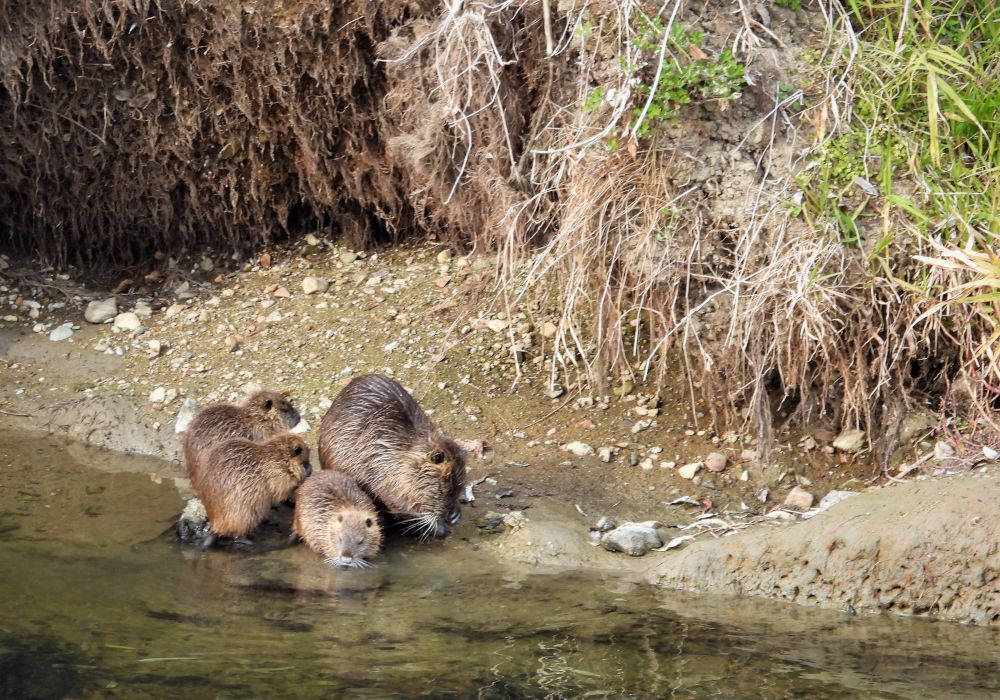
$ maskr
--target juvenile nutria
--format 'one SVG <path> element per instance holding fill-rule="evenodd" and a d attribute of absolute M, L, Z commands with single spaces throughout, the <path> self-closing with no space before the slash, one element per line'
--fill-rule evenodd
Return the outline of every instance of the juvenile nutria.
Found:
<path fill-rule="evenodd" d="M 262 522 L 272 507 L 288 499 L 299 485 L 312 471 L 309 461 L 310 451 L 302 439 L 289 433 L 281 433 L 259 443 L 243 438 L 232 438 L 219 442 L 203 459 L 200 470 L 192 478 L 192 486 L 205 508 L 212 533 L 204 542 L 202 546 L 210 546 L 217 536 L 227 536 L 242 541 Z"/>
<path fill-rule="evenodd" d="M 200 474 L 205 457 L 219 442 L 228 438 L 244 438 L 249 440 L 260 441 L 297 425 L 300 420 L 299 414 L 284 395 L 271 391 L 260 391 L 252 394 L 239 405 L 225 404 L 210 405 L 199 411 L 190 424 L 184 438 L 184 458 L 189 477 L 193 480 Z"/>
<path fill-rule="evenodd" d="M 341 470 L 351 477 L 394 518 L 402 522 L 406 531 L 415 532 L 422 538 L 447 536 L 460 517 L 458 498 L 464 485 L 465 467 L 463 451 L 455 442 L 436 429 L 414 399 L 398 382 L 382 376 L 368 375 L 353 379 L 336 398 L 324 417 L 320 428 L 319 451 L 321 468 Z"/>
<path fill-rule="evenodd" d="M 350 477 L 339 471 L 326 470 L 318 472 L 306 479 L 297 491 L 294 521 L 294 533 L 330 564 L 347 567 L 366 568 L 370 566 L 369 561 L 378 553 L 382 540 L 375 504 Z"/>

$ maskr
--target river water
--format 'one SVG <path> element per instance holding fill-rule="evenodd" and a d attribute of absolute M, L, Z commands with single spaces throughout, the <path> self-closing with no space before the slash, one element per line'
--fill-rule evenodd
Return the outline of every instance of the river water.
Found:
<path fill-rule="evenodd" d="M 182 505 L 168 465 L 83 447 L 51 436 L 0 432 L 0 698 L 148 697 L 153 698 L 341 697 L 580 698 L 626 697 L 727 698 L 974 698 L 1000 695 L 1000 641 L 997 631 L 910 619 L 861 617 L 770 603 L 686 596 L 656 591 L 618 577 L 535 571 L 504 563 L 476 549 L 473 536 L 425 546 L 395 538 L 372 571 L 332 571 L 303 547 L 265 554 L 183 551 L 165 531 Z"/>

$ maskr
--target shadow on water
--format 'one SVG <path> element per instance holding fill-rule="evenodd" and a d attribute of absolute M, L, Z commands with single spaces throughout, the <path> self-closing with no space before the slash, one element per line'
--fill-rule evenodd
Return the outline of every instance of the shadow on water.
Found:
<path fill-rule="evenodd" d="M 0 697 L 372 697 L 575 698 L 579 697 L 874 698 L 991 697 L 1000 693 L 997 631 L 893 618 L 859 618 L 768 603 L 663 594 L 614 578 L 540 574 L 500 563 L 458 539 L 426 547 L 394 539 L 374 570 L 345 572 L 328 568 L 303 547 L 264 554 L 185 550 L 157 534 L 181 504 L 174 488 L 145 473 L 88 468 L 88 451 L 69 450 L 52 437 L 0 434 Z"/>

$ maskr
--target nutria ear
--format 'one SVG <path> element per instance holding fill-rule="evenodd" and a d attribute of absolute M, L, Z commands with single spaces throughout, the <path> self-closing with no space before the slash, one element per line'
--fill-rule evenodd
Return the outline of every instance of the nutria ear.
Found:
<path fill-rule="evenodd" d="M 281 395 L 286 398 L 286 399 L 291 397 L 292 393 L 290 390 L 285 390 L 280 392 Z"/>
<path fill-rule="evenodd" d="M 446 456 L 444 452 L 440 450 L 435 450 L 430 453 L 429 458 L 430 462 L 436 465 L 442 464 L 445 460 Z"/>
<path fill-rule="evenodd" d="M 273 403 L 271 399 L 267 399 L 264 404 L 264 410 L 269 410 L 273 407 Z"/>

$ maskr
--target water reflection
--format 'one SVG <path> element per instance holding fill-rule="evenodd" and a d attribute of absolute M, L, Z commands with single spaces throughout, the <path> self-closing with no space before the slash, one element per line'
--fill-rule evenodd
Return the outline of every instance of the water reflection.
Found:
<path fill-rule="evenodd" d="M 261 555 L 184 551 L 159 534 L 181 505 L 166 466 L 163 474 L 131 473 L 125 468 L 94 470 L 85 451 L 70 452 L 54 438 L 0 433 L 0 697 L 476 697 L 481 698 L 592 697 L 763 698 L 824 697 L 993 697 L 999 692 L 997 632 L 914 620 L 859 618 L 768 603 L 668 595 L 613 578 L 537 574 L 498 563 L 459 539 L 424 547 L 396 539 L 373 571 L 344 571 L 327 568 L 303 548 Z M 101 454 L 100 460 L 128 460 Z"/>

